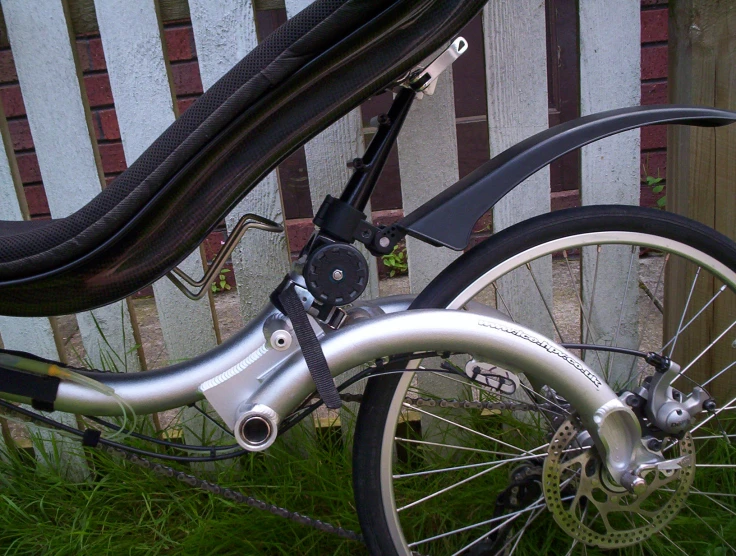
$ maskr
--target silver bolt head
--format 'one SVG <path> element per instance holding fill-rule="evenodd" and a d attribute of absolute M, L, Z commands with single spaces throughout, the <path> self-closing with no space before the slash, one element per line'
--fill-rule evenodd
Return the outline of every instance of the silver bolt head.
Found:
<path fill-rule="evenodd" d="M 336 281 L 340 281 L 344 278 L 344 274 L 342 270 L 340 269 L 335 269 L 332 274 L 332 278 Z"/>
<path fill-rule="evenodd" d="M 387 237 L 381 237 L 379 241 L 379 245 L 384 248 L 389 246 L 390 242 L 389 238 Z"/>

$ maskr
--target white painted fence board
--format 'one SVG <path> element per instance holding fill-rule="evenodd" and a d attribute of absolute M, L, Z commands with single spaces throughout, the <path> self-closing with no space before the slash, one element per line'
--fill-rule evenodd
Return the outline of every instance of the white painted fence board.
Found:
<path fill-rule="evenodd" d="M 85 105 L 63 4 L 57 0 L 42 0 L 30 3 L 23 0 L 3 1 L 3 10 L 32 135 L 50 209 L 53 218 L 66 217 L 96 196 L 101 188 L 101 177 L 96 149 L 90 134 L 89 115 Z M 115 353 L 135 353 L 135 342 L 127 306 L 123 301 L 78 316 L 78 320 L 87 355 L 95 364 L 101 365 L 103 359 L 110 358 L 107 342 Z M 137 356 L 130 358 L 130 370 L 140 369 Z M 106 336 L 106 342 L 99 336 L 95 319 Z"/>
<path fill-rule="evenodd" d="M 59 360 L 65 358 L 59 353 L 50 318 L 20 318 L 0 315 L 0 346 L 6 349 L 31 352 L 41 357 L 53 360 Z M 23 206 L 25 201 L 18 196 L 22 194 L 22 186 L 18 176 L 17 167 L 4 115 L 0 108 L 0 126 L 2 145 L 0 152 L 0 219 L 9 221 L 22 220 L 27 208 Z M 53 460 L 55 442 L 62 448 L 62 443 L 69 443 L 68 439 L 28 424 L 28 429 L 36 445 L 40 462 L 51 464 L 65 476 L 75 480 L 85 479 L 87 475 L 87 468 L 79 445 L 65 446 L 63 450 L 58 451 L 58 457 Z M 74 424 L 74 416 L 54 412 L 53 416 L 66 424 Z M 0 435 L 0 447 L 4 446 L 4 440 Z"/>
<path fill-rule="evenodd" d="M 408 214 L 459 179 L 459 172 L 452 72 L 451 67 L 439 77 L 434 95 L 425 97 L 420 101 L 415 101 L 407 117 L 398 139 L 399 163 L 404 214 Z M 444 247 L 436 248 L 413 238 L 406 237 L 411 292 L 417 294 L 441 271 L 461 254 Z"/>
<path fill-rule="evenodd" d="M 249 0 L 225 0 L 214 2 L 207 0 L 190 0 L 189 4 L 203 85 L 206 90 L 258 44 L 252 4 Z M 256 316 L 268 300 L 268 296 L 278 284 L 288 270 L 290 262 L 289 251 L 285 234 L 271 234 L 254 230 L 245 235 L 231 256 L 241 305 L 241 313 L 246 321 Z M 226 222 L 229 234 L 243 215 L 249 213 L 259 214 L 280 224 L 284 223 L 283 210 L 277 173 L 273 171 L 227 216 Z"/>
<path fill-rule="evenodd" d="M 547 69 L 545 4 L 536 0 L 519 0 L 511 3 L 500 0 L 492 0 L 486 6 L 483 13 L 490 155 L 495 156 L 522 140 L 548 127 Z M 504 278 L 499 285 L 501 300 L 497 300 L 498 307 L 502 309 L 506 306 L 514 319 L 553 338 L 554 328 L 529 270 L 521 269 Z M 497 232 L 525 219 L 550 211 L 550 180 L 549 169 L 545 168 L 528 179 L 500 201 L 493 209 L 493 230 Z M 552 294 L 552 259 L 546 258 L 533 265 L 532 270 L 542 293 L 551 306 Z"/>
<path fill-rule="evenodd" d="M 640 6 L 638 0 L 622 0 L 614 3 L 601 0 L 580 2 L 580 46 L 581 112 L 582 116 L 605 110 L 640 104 Z M 634 130 L 592 144 L 582 149 L 581 162 L 581 198 L 584 205 L 610 203 L 638 205 L 640 196 L 640 131 Z M 594 310 L 589 321 L 599 341 L 612 341 L 616 336 L 620 312 L 624 313 L 616 344 L 637 349 L 639 342 L 638 327 L 632 324 L 638 320 L 638 262 L 630 276 L 631 249 L 625 248 L 614 250 L 607 248 L 598 263 L 604 271 L 599 270 L 595 289 Z M 594 293 L 596 249 L 584 249 L 582 263 L 583 301 L 588 306 Z M 612 371 L 613 376 L 626 377 L 631 369 L 631 359 L 627 357 L 616 357 Z M 599 369 L 598 357 L 590 354 L 585 359 L 595 369 Z M 627 287 L 627 276 L 632 283 Z"/>
<path fill-rule="evenodd" d="M 154 1 L 131 2 L 124 0 L 97 0 L 95 6 L 127 164 L 134 162 L 150 145 L 154 140 L 174 122 L 176 113 L 163 47 L 159 21 Z M 208 298 L 194 301 L 187 298 L 167 279 L 163 278 L 154 284 L 154 295 L 169 360 L 173 362 L 192 358 L 215 347 L 217 342 L 213 319 Z M 200 252 L 196 251 L 178 266 L 190 275 L 199 278 L 203 273 Z"/>

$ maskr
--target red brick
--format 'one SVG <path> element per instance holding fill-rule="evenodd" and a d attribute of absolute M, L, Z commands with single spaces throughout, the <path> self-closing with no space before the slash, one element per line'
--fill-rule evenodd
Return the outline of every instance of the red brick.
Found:
<path fill-rule="evenodd" d="M 41 173 L 40 170 L 35 152 L 26 153 L 17 155 L 16 158 L 18 165 L 21 181 L 24 183 L 33 183 L 42 181 Z"/>
<path fill-rule="evenodd" d="M 311 219 L 304 218 L 306 219 L 295 219 L 286 221 L 286 228 L 289 248 L 292 253 L 299 252 L 306 244 L 314 229 Z"/>
<path fill-rule="evenodd" d="M 121 138 L 118 121 L 116 115 L 115 108 L 100 110 L 96 113 L 99 119 L 100 125 L 101 139 L 112 140 L 120 139 Z"/>
<path fill-rule="evenodd" d="M 668 102 L 668 84 L 664 82 L 662 83 L 653 83 L 643 84 L 641 88 L 642 93 L 641 96 L 641 104 L 643 105 L 664 104 Z"/>
<path fill-rule="evenodd" d="M 125 171 L 127 167 L 124 154 L 122 143 L 118 142 L 99 145 L 100 158 L 101 158 L 103 170 L 105 174 Z"/>
<path fill-rule="evenodd" d="M 109 78 L 107 74 L 95 74 L 93 75 L 88 75 L 84 77 L 84 83 L 90 107 L 99 107 L 113 104 L 113 98 Z"/>
<path fill-rule="evenodd" d="M 667 126 L 662 125 L 660 126 L 648 126 L 641 129 L 641 146 L 642 150 L 666 149 L 667 143 Z"/>
<path fill-rule="evenodd" d="M 653 187 L 643 184 L 640 189 L 640 206 L 653 208 L 657 207 L 657 200 L 665 196 L 666 196 L 666 186 L 662 192 L 655 194 L 652 188 Z"/>
<path fill-rule="evenodd" d="M 404 216 L 403 210 L 399 209 L 387 209 L 389 210 L 374 211 L 371 216 L 373 224 L 377 226 L 389 226 L 394 223 L 400 219 Z"/>
<path fill-rule="evenodd" d="M 564 190 L 566 191 L 553 192 L 551 195 L 551 209 L 552 211 L 580 206 L 580 198 L 578 190 Z"/>
<path fill-rule="evenodd" d="M 35 185 L 29 185 L 24 187 L 24 191 L 30 214 L 33 217 L 50 214 L 48 203 L 44 188 L 40 183 Z"/>
<path fill-rule="evenodd" d="M 667 77 L 668 71 L 668 48 L 665 44 L 661 46 L 649 47 L 642 48 L 641 63 L 642 79 L 654 79 Z"/>
<path fill-rule="evenodd" d="M 468 245 L 465 250 L 466 252 L 487 239 L 492 235 L 488 231 L 483 233 L 475 233 L 471 235 Z"/>
<path fill-rule="evenodd" d="M 658 177 L 666 177 L 667 161 L 667 153 L 663 151 L 661 152 L 643 153 L 641 158 L 642 168 L 641 172 L 642 176 L 642 181 L 644 181 L 647 176 Z"/>
<path fill-rule="evenodd" d="M 13 85 L 8 87 L 0 88 L 0 100 L 2 103 L 5 114 L 7 118 L 25 115 L 25 108 L 19 85 Z"/>
<path fill-rule="evenodd" d="M 104 180 L 105 178 L 105 187 L 109 186 L 119 175 L 119 173 L 113 173 L 109 174 L 106 174 Z"/>
<path fill-rule="evenodd" d="M 164 38 L 168 57 L 170 61 L 192 60 L 193 56 L 193 52 L 192 45 L 194 41 L 192 27 L 186 27 L 182 28 L 166 29 L 164 32 Z"/>
<path fill-rule="evenodd" d="M 17 75 L 11 50 L 0 51 L 0 83 L 17 82 Z"/>
<path fill-rule="evenodd" d="M 8 126 L 14 150 L 19 151 L 33 149 L 34 146 L 29 125 L 26 118 L 14 120 L 8 121 Z"/>
<path fill-rule="evenodd" d="M 492 232 L 493 219 L 493 215 L 492 211 L 488 211 L 477 221 L 473 227 L 472 232 L 477 234 L 479 233 Z"/>
<path fill-rule="evenodd" d="M 225 240 L 225 234 L 221 231 L 216 230 L 207 237 L 204 242 L 204 247 L 205 253 L 208 263 L 212 262 L 224 244 Z"/>
<path fill-rule="evenodd" d="M 177 104 L 179 115 L 183 114 L 197 99 L 195 98 L 186 98 L 184 99 L 177 99 Z"/>
<path fill-rule="evenodd" d="M 202 94 L 203 89 L 197 61 L 178 64 L 173 64 L 171 68 L 175 91 L 176 95 Z"/>
<path fill-rule="evenodd" d="M 106 63 L 101 39 L 97 38 L 92 39 L 81 39 L 77 41 L 77 48 L 79 64 L 83 72 L 106 70 Z"/>
<path fill-rule="evenodd" d="M 668 41 L 668 12 L 667 8 L 652 10 L 646 10 L 641 12 L 641 39 L 642 43 L 657 42 Z"/>

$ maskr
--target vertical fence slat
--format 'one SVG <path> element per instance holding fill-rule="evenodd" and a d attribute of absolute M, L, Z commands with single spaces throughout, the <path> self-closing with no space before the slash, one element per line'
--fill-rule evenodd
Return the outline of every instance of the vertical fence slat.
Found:
<path fill-rule="evenodd" d="M 459 172 L 452 72 L 451 67 L 439 77 L 435 93 L 414 103 L 399 136 L 398 147 L 402 197 L 405 215 L 409 213 L 459 179 Z M 442 270 L 460 254 L 447 248 L 437 248 L 407 236 L 407 251 L 411 292 L 417 294 Z"/>
<path fill-rule="evenodd" d="M 521 0 L 511 3 L 500 0 L 493 0 L 485 7 L 483 16 L 488 104 L 488 115 L 490 154 L 494 156 L 522 140 L 548 127 L 545 4 L 536 0 Z M 507 307 L 515 320 L 553 337 L 554 328 L 530 273 L 525 267 L 504 278 L 499 285 L 499 308 Z M 493 230 L 497 232 L 525 219 L 548 212 L 550 208 L 550 180 L 549 169 L 545 168 L 532 176 L 499 202 L 493 209 Z M 552 274 L 551 259 L 545 258 L 532 265 L 532 271 L 543 295 L 551 303 L 552 289 Z"/>
<path fill-rule="evenodd" d="M 257 38 L 253 7 L 250 0 L 224 0 L 216 2 L 205 0 L 190 0 L 189 4 L 203 86 L 207 89 L 257 45 Z M 289 253 L 285 234 L 271 234 L 255 231 L 246 234 L 232 255 L 233 264 L 243 317 L 247 321 L 258 313 L 289 267 Z M 282 224 L 284 219 L 277 172 L 273 171 L 229 214 L 226 220 L 228 231 L 232 231 L 240 216 L 247 213 L 256 213 Z"/>
<path fill-rule="evenodd" d="M 583 116 L 600 111 L 639 104 L 641 71 L 640 66 L 640 4 L 638 0 L 623 0 L 618 2 L 588 1 L 580 3 L 580 44 L 581 112 Z M 639 328 L 627 324 L 637 322 L 638 274 L 638 259 L 630 248 L 606 248 L 599 257 L 594 246 L 583 251 L 582 260 L 583 300 L 587 308 L 593 298 L 594 309 L 589 320 L 593 332 L 599 341 L 611 341 L 617 336 L 617 344 L 624 347 L 639 347 Z M 581 157 L 581 200 L 584 205 L 610 203 L 638 205 L 640 196 L 640 131 L 632 130 L 583 147 Z M 632 363 L 628 357 L 613 358 L 614 366 L 610 371 L 615 377 L 627 377 Z M 596 368 L 598 358 L 590 355 L 587 362 Z M 596 260 L 600 270 L 595 278 Z M 632 256 L 637 259 L 631 266 Z M 605 366 L 611 365 L 604 359 Z"/>
<path fill-rule="evenodd" d="M 22 0 L 3 1 L 3 10 L 32 135 L 50 209 L 53 218 L 61 218 L 69 215 L 98 194 L 102 185 L 96 146 L 92 140 L 88 111 L 85 106 L 86 98 L 82 90 L 68 23 L 62 1 L 48 0 L 30 3 Z M 135 353 L 135 341 L 128 307 L 125 302 L 119 302 L 90 312 L 79 314 L 77 318 L 86 352 L 95 365 L 103 365 L 103 361 L 115 361 L 115 357 L 106 346 L 108 342 L 115 353 Z M 129 357 L 129 370 L 140 370 L 140 363 L 137 356 Z M 100 336 L 98 328 L 105 334 L 105 340 Z"/>
<path fill-rule="evenodd" d="M 159 20 L 153 0 L 142 2 L 130 2 L 123 0 L 97 0 L 95 5 L 126 161 L 131 165 L 145 150 L 176 118 L 176 110 L 162 44 Z M 207 298 L 196 301 L 188 300 L 168 279 L 164 278 L 154 284 L 154 294 L 162 331 L 170 362 L 189 359 L 213 348 L 217 342 L 212 313 Z M 196 251 L 178 266 L 192 276 L 199 277 L 203 273 L 200 252 Z"/>
<path fill-rule="evenodd" d="M 459 172 L 452 67 L 439 77 L 434 95 L 415 101 L 407 117 L 398 139 L 399 168 L 404 212 L 409 213 L 459 179 Z M 406 240 L 411 294 L 418 294 L 431 280 L 461 254 L 450 249 L 433 247 L 408 236 Z M 417 378 L 419 387 L 448 398 L 459 397 L 461 388 L 456 382 L 448 381 L 428 373 L 421 373 Z M 432 418 L 423 415 L 421 425 L 424 438 L 438 440 L 448 433 Z M 429 367 L 439 364 L 428 361 L 424 364 Z"/>
<path fill-rule="evenodd" d="M 64 359 L 59 351 L 51 321 L 47 318 L 15 318 L 0 315 L 0 345 L 6 349 L 31 352 L 41 357 L 53 360 Z M 22 220 L 28 217 L 28 213 L 4 113 L 0 106 L 0 133 L 2 141 L 2 149 L 0 153 L 0 220 Z M 86 467 L 79 446 L 77 445 L 61 451 L 59 460 L 54 465 L 69 478 L 80 479 L 86 477 Z M 54 443 L 61 443 L 67 441 L 62 437 L 29 425 L 31 435 L 39 440 L 37 446 L 43 448 L 43 453 L 38 454 L 41 462 L 45 462 L 48 457 L 54 454 Z M 74 416 L 54 413 L 54 417 L 68 424 L 74 425 Z M 4 438 L 0 435 L 0 446 L 4 445 Z"/>

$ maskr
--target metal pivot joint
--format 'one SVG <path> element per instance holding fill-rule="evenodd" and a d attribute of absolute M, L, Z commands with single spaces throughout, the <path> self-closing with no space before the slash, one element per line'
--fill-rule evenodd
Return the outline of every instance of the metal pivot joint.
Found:
<path fill-rule="evenodd" d="M 453 41 L 449 47 L 426 68 L 417 70 L 409 74 L 403 85 L 409 87 L 418 93 L 420 100 L 424 94 L 433 95 L 436 89 L 437 80 L 441 74 L 445 71 L 463 54 L 468 50 L 468 42 L 462 37 L 458 37 Z"/>

